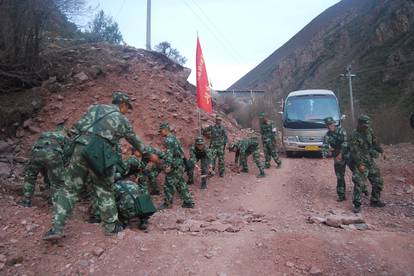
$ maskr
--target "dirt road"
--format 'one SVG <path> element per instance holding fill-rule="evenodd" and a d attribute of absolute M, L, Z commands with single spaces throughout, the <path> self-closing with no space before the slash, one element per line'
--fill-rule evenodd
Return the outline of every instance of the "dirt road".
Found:
<path fill-rule="evenodd" d="M 384 197 L 388 204 L 383 210 L 367 207 L 369 199 L 364 199 L 363 217 L 369 228 L 361 231 L 351 227 L 335 228 L 320 224 L 307 222 L 309 216 L 325 217 L 334 214 L 351 214 L 351 194 L 350 175 L 347 176 L 347 202 L 336 203 L 335 182 L 331 161 L 314 158 L 283 159 L 283 169 L 267 169 L 267 177 L 262 179 L 255 178 L 256 170 L 251 164 L 251 173 L 238 175 L 230 172 L 225 179 L 214 178 L 210 183 L 208 190 L 200 190 L 197 185 L 190 187 L 196 199 L 196 210 L 186 210 L 179 207 L 181 201 L 177 198 L 173 209 L 160 212 L 153 216 L 148 233 L 141 232 L 135 227 L 112 237 L 104 237 L 99 226 L 85 223 L 86 204 L 81 203 L 66 229 L 67 236 L 62 242 L 52 245 L 41 240 L 41 236 L 47 229 L 50 222 L 47 209 L 38 199 L 34 204 L 41 207 L 26 209 L 14 205 L 14 198 L 3 196 L 1 212 L 1 236 L 0 253 L 4 254 L 8 262 L 0 273 L 9 275 L 207 275 L 414 275 L 414 207 L 412 193 L 403 197 L 395 194 L 395 176 L 387 175 Z M 14 266 L 9 262 L 13 256 L 16 260 Z M 410 182 L 412 178 L 403 180 Z"/>

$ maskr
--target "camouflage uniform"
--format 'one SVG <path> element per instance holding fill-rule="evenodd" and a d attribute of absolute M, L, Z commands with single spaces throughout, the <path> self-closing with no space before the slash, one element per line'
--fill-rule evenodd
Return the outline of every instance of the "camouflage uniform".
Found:
<path fill-rule="evenodd" d="M 195 164 L 199 161 L 201 161 L 201 188 L 207 188 L 207 178 L 209 175 L 209 166 L 211 166 L 212 155 L 210 149 L 205 145 L 202 137 L 198 137 L 195 142 L 195 145 L 192 145 L 189 152 L 190 157 L 187 161 L 187 169 L 188 183 L 193 185 L 194 181 L 194 172 Z M 202 150 L 197 149 L 196 145 L 204 145 L 204 149 Z"/>
<path fill-rule="evenodd" d="M 157 181 L 158 176 L 162 170 L 162 169 L 161 165 L 157 164 L 150 164 L 150 162 L 147 157 L 142 157 L 142 161 L 145 165 L 144 174 L 147 179 L 148 187 L 149 190 L 151 195 L 158 195 L 160 194 L 160 190 Z M 150 154 L 156 154 L 162 161 L 164 157 L 164 153 L 158 149 L 153 147 L 148 146 L 146 151 Z"/>
<path fill-rule="evenodd" d="M 260 130 L 262 138 L 263 148 L 265 156 L 265 166 L 266 168 L 270 168 L 270 163 L 272 158 L 276 163 L 278 167 L 280 167 L 282 163 L 279 157 L 276 144 L 276 133 L 275 129 L 276 129 L 274 124 L 273 121 L 267 120 L 266 121 L 262 121 L 261 120 L 260 126 Z M 262 113 L 260 117 L 264 120 L 264 114 L 263 115 Z"/>
<path fill-rule="evenodd" d="M 202 131 L 204 133 L 210 133 L 211 140 L 210 141 L 210 148 L 212 152 L 212 160 L 213 170 L 216 166 L 216 161 L 218 158 L 218 163 L 219 175 L 222 176 L 224 175 L 225 169 L 224 153 L 228 138 L 226 130 L 223 125 L 211 125 L 206 128 L 203 128 Z M 216 116 L 216 120 L 221 120 L 220 116 Z"/>
<path fill-rule="evenodd" d="M 23 193 L 24 197 L 20 204 L 27 207 L 31 207 L 32 198 L 34 193 L 36 180 L 39 173 L 43 175 L 45 184 L 50 188 L 50 198 L 53 202 L 55 191 L 63 186 L 64 164 L 67 158 L 69 142 L 65 135 L 62 131 L 57 131 L 53 132 L 42 132 L 39 137 L 32 147 L 30 160 L 25 167 L 24 173 L 25 177 L 23 185 Z"/>
<path fill-rule="evenodd" d="M 183 201 L 183 207 L 193 207 L 194 203 L 191 195 L 189 192 L 187 184 L 184 179 L 185 164 L 183 159 L 184 157 L 183 150 L 181 144 L 177 138 L 170 132 L 164 139 L 164 145 L 166 149 L 164 153 L 164 164 L 166 168 L 166 174 L 164 184 L 164 192 L 165 198 L 163 207 L 168 208 L 172 206 L 173 202 L 173 198 L 176 190 L 180 195 Z M 165 128 L 170 129 L 168 124 L 164 123 L 160 127 L 160 131 Z"/>
<path fill-rule="evenodd" d="M 345 177 L 346 165 L 349 164 L 349 149 L 347 139 L 346 131 L 340 127 L 336 127 L 335 131 L 328 131 L 324 137 L 322 148 L 322 156 L 325 157 L 329 156 L 330 148 L 333 149 L 332 154 L 334 161 L 334 168 L 337 179 L 337 194 L 340 201 L 345 200 L 345 194 L 346 190 Z M 330 117 L 325 119 L 325 124 L 328 125 L 337 123 Z M 339 154 L 343 158 L 339 161 L 336 159 Z"/>
<path fill-rule="evenodd" d="M 89 175 L 92 182 L 92 186 L 96 197 L 104 227 L 107 233 L 117 231 L 118 216 L 114 194 L 112 188 L 114 182 L 115 170 L 115 164 L 111 165 L 105 169 L 105 175 L 99 175 L 91 168 L 91 163 L 87 161 L 84 153 L 87 146 L 95 139 L 102 139 L 114 148 L 118 147 L 120 138 L 125 138 L 132 146 L 141 152 L 145 152 L 145 148 L 139 137 L 134 132 L 132 126 L 128 120 L 120 111 L 117 105 L 100 105 L 91 106 L 88 111 L 75 125 L 73 131 L 76 136 L 74 150 L 65 175 L 65 183 L 64 188 L 58 191 L 54 205 L 53 228 L 45 235 L 44 239 L 54 239 L 57 232 L 61 237 L 66 220 L 71 213 L 78 198 L 79 193 L 85 185 Z M 128 96 L 122 93 L 116 92 L 113 95 L 113 103 L 116 104 L 123 101 L 129 104 L 129 100 Z M 96 152 L 96 154 L 105 154 L 105 158 L 115 156 L 117 152 Z"/>
<path fill-rule="evenodd" d="M 260 172 L 259 176 L 265 176 L 263 165 L 260 161 L 260 156 L 259 145 L 256 137 L 252 137 L 252 138 L 241 140 L 230 146 L 231 151 L 235 152 L 235 163 L 242 167 L 242 172 L 248 172 L 248 168 L 247 157 L 253 153 L 253 159 Z"/>
<path fill-rule="evenodd" d="M 129 224 L 129 220 L 135 217 L 139 217 L 141 221 L 140 222 L 140 228 L 145 230 L 149 218 L 156 210 L 149 195 L 147 187 L 145 185 L 137 184 L 131 181 L 127 180 L 120 180 L 115 183 L 113 189 L 114 190 L 116 203 L 120 219 L 124 225 Z M 144 202 L 137 199 L 140 197 L 144 199 Z M 142 203 L 144 203 L 144 207 Z"/>
<path fill-rule="evenodd" d="M 374 160 L 383 150 L 379 144 L 372 130 L 369 126 L 370 120 L 368 116 L 363 115 L 358 118 L 358 129 L 353 132 L 350 144 L 351 157 L 355 167 L 353 171 L 353 175 L 352 179 L 354 184 L 353 199 L 353 203 L 357 212 L 361 205 L 361 193 L 363 192 L 364 182 L 368 179 L 372 185 L 371 200 L 371 205 L 375 207 L 383 207 L 385 204 L 380 199 L 381 192 L 383 189 L 383 181 L 379 169 Z M 360 165 L 365 166 L 365 170 L 363 173 L 358 169 Z M 367 132 L 360 130 L 361 126 L 365 126 L 367 128 Z"/>

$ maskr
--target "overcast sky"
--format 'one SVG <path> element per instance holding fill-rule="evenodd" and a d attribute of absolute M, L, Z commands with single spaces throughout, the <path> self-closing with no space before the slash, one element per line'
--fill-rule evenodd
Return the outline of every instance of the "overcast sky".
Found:
<path fill-rule="evenodd" d="M 339 2 L 339 0 L 237 0 L 152 0 L 152 46 L 162 41 L 168 41 L 184 55 L 188 60 L 185 66 L 192 69 L 192 74 L 189 79 L 190 82 L 195 83 L 194 71 L 195 65 L 196 37 L 198 32 L 210 80 L 214 89 L 226 89 L 287 41 L 314 18 L 329 7 Z M 91 0 L 94 6 L 98 6 L 115 19 L 118 23 L 126 43 L 139 48 L 145 48 L 146 40 L 146 0 Z"/>

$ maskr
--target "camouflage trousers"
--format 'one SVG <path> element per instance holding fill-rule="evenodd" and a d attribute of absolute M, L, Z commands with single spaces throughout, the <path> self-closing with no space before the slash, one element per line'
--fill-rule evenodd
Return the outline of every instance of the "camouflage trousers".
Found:
<path fill-rule="evenodd" d="M 356 167 L 353 171 L 353 175 L 352 179 L 354 184 L 353 195 L 353 204 L 357 207 L 361 206 L 361 200 L 362 194 L 366 188 L 365 182 L 369 180 L 372 186 L 371 198 L 371 202 L 376 202 L 380 201 L 381 192 L 383 189 L 383 180 L 380 174 L 379 168 L 377 166 L 374 161 L 373 161 L 368 164 L 365 164 L 365 172 L 361 173 Z"/>
<path fill-rule="evenodd" d="M 150 191 L 151 194 L 156 193 L 158 193 L 160 189 L 159 188 L 158 184 L 157 179 L 161 171 L 161 170 L 157 165 L 153 165 L 153 166 L 144 170 L 144 174 L 147 179 L 146 183 L 149 191 Z"/>
<path fill-rule="evenodd" d="M 225 152 L 224 145 L 211 145 L 212 159 L 212 165 L 214 170 L 216 167 L 216 163 L 218 163 L 218 167 L 219 175 L 224 175 L 225 169 L 225 165 L 224 156 Z"/>
<path fill-rule="evenodd" d="M 52 202 L 56 190 L 63 186 L 64 180 L 63 178 L 64 174 L 64 167 L 62 157 L 60 153 L 52 151 L 40 150 L 33 149 L 32 153 L 31 158 L 25 167 L 24 172 L 25 176 L 23 186 L 23 194 L 25 199 L 30 200 L 32 199 L 35 190 L 35 186 L 38 174 L 41 173 L 43 176 L 46 187 L 50 189 L 50 198 Z"/>
<path fill-rule="evenodd" d="M 272 141 L 263 141 L 263 148 L 265 156 L 265 167 L 268 168 L 270 167 L 271 158 L 272 159 L 274 160 L 276 164 L 280 165 L 282 163 L 279 157 L 276 146 Z"/>
<path fill-rule="evenodd" d="M 337 181 L 337 185 L 336 187 L 338 198 L 343 199 L 345 199 L 346 193 L 346 188 L 345 177 L 346 165 L 347 167 L 345 160 L 337 161 L 334 158 L 334 170 L 336 175 Z"/>
<path fill-rule="evenodd" d="M 78 199 L 80 193 L 83 189 L 89 179 L 91 180 L 92 188 L 103 224 L 106 231 L 109 232 L 113 231 L 115 224 L 118 220 L 118 216 L 114 194 L 112 187 L 114 180 L 115 168 L 113 167 L 113 173 L 108 177 L 102 177 L 98 176 L 90 169 L 88 164 L 82 155 L 84 145 L 80 144 L 76 144 L 69 164 L 65 176 L 65 183 L 62 189 L 59 189 L 56 194 L 55 199 L 53 213 L 53 224 L 54 228 L 63 230 L 66 221 L 71 214 L 75 204 Z"/>
<path fill-rule="evenodd" d="M 201 161 L 201 175 L 203 176 L 201 179 L 201 185 L 203 186 L 207 185 L 207 176 L 209 173 L 208 169 L 209 165 L 209 160 L 206 158 L 200 158 L 202 159 L 197 159 L 197 161 Z M 188 179 L 188 183 L 194 183 L 194 174 L 195 164 L 193 161 L 189 160 L 187 162 L 187 168 L 186 168 Z"/>
<path fill-rule="evenodd" d="M 253 159 L 256 165 L 260 172 L 260 173 L 264 173 L 264 169 L 263 165 L 260 161 L 260 152 L 257 148 L 257 150 L 253 151 L 252 156 L 253 154 Z M 248 170 L 248 166 L 247 157 L 251 154 L 242 152 L 240 154 L 239 165 L 242 167 L 243 171 L 247 172 Z"/>
<path fill-rule="evenodd" d="M 189 192 L 187 184 L 184 179 L 184 166 L 177 166 L 179 167 L 172 168 L 170 172 L 166 173 L 164 185 L 164 197 L 165 195 L 164 203 L 167 207 L 172 205 L 175 192 L 176 190 L 179 194 L 184 203 L 194 203 L 191 195 Z"/>

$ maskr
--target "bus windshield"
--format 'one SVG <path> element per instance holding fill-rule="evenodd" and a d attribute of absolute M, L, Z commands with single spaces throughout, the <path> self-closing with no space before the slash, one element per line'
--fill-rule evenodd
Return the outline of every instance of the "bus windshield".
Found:
<path fill-rule="evenodd" d="M 340 124 L 340 111 L 336 97 L 332 95 L 304 95 L 302 96 L 292 96 L 287 99 L 284 110 L 284 126 L 288 128 L 297 128 L 302 129 L 311 128 L 324 128 L 324 118 L 331 117 Z"/>

